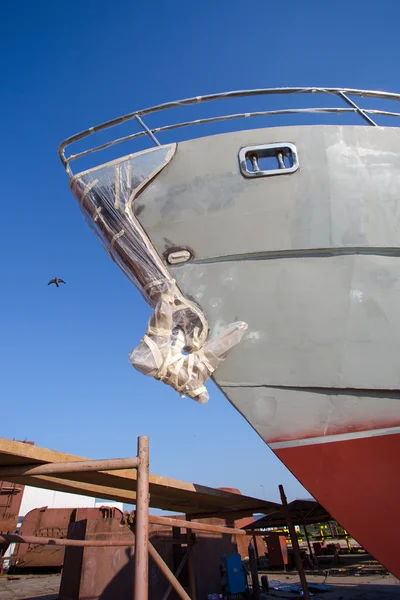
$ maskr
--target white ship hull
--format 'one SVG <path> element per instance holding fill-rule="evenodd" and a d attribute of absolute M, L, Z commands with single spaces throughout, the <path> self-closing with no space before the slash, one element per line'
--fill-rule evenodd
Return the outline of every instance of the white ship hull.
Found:
<path fill-rule="evenodd" d="M 164 266 L 177 283 L 182 294 L 202 309 L 213 337 L 235 320 L 249 324 L 245 336 L 215 373 L 213 378 L 233 405 L 316 499 L 369 551 L 396 575 L 400 576 L 396 544 L 399 518 L 400 378 L 400 130 L 393 128 L 338 126 L 306 126 L 248 130 L 181 142 L 169 163 L 145 185 L 132 204 L 132 210 Z M 273 176 L 246 176 L 241 171 L 238 158 L 241 148 L 268 145 L 295 146 L 299 167 Z M 80 176 L 86 185 L 95 178 L 96 171 Z M 170 265 L 172 257 L 186 256 L 180 264 Z M 390 520 L 390 531 L 382 525 L 382 514 Z"/>

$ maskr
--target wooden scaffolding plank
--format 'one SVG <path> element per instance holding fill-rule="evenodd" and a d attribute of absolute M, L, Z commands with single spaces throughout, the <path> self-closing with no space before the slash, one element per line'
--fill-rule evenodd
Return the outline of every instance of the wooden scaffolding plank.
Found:
<path fill-rule="evenodd" d="M 280 505 L 192 483 L 150 474 L 150 502 L 152 507 L 181 512 L 188 514 L 199 513 L 228 513 L 232 511 L 257 512 L 269 512 Z M 129 503 L 135 503 L 136 479 L 136 470 L 123 470 L 119 471 L 106 471 L 57 475 L 57 477 L 41 476 L 31 477 L 23 476 L 13 477 L 13 481 L 29 485 L 61 491 L 85 494 L 91 496 L 108 498 Z M 86 458 L 29 445 L 0 437 L 0 467 L 15 465 L 41 464 L 57 462 L 69 462 L 87 460 Z"/>

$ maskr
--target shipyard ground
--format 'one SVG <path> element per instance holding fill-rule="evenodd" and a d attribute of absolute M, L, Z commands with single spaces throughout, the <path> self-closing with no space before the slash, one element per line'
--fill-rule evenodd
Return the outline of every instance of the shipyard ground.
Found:
<path fill-rule="evenodd" d="M 61 574 L 57 575 L 33 575 L 11 576 L 4 575 L 0 577 L 0 600 L 22 599 L 27 600 L 57 600 L 61 580 Z"/>
<path fill-rule="evenodd" d="M 364 575 L 360 576 L 354 575 L 343 575 L 339 576 L 335 575 L 328 576 L 322 575 L 307 575 L 307 581 L 311 584 L 324 584 L 332 587 L 332 591 L 315 594 L 311 597 L 315 600 L 320 600 L 324 598 L 328 600 L 393 600 L 400 597 L 400 581 L 390 574 L 385 575 Z M 299 578 L 297 573 L 283 574 L 278 575 L 268 575 L 270 580 L 275 579 L 287 584 L 299 582 Z M 284 595 L 278 592 L 272 592 L 274 593 L 262 594 L 263 599 L 268 600 L 279 598 L 299 598 L 299 595 L 293 593 Z"/>
<path fill-rule="evenodd" d="M 315 595 L 312 599 L 317 600 L 324 598 L 330 600 L 394 600 L 400 596 L 400 581 L 391 575 L 334 576 L 314 575 L 307 575 L 309 583 L 324 583 L 333 587 L 331 591 Z M 60 575 L 39 575 L 35 576 L 27 575 L 9 577 L 5 575 L 0 577 L 0 600 L 57 600 L 61 577 Z M 276 579 L 284 583 L 294 583 L 298 581 L 297 573 L 285 574 L 269 575 L 269 579 Z M 280 595 L 274 594 L 261 594 L 264 600 L 282 597 L 295 598 L 300 596 L 294 594 Z"/>

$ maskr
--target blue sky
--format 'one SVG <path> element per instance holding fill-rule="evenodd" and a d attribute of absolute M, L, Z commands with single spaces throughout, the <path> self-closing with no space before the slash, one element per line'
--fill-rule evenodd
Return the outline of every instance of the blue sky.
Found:
<path fill-rule="evenodd" d="M 284 483 L 289 499 L 307 494 L 212 384 L 210 402 L 205 408 L 136 372 L 128 363 L 128 352 L 139 342 L 150 312 L 138 292 L 110 260 L 82 218 L 68 188 L 68 181 L 57 155 L 57 147 L 66 136 L 121 114 L 173 99 L 234 89 L 286 86 L 340 86 L 400 91 L 398 64 L 400 3 L 396 0 L 363 3 L 306 1 L 281 3 L 264 0 L 246 4 L 237 0 L 215 0 L 135 3 L 123 0 L 71 0 L 67 2 L 3 0 L 0 8 L 1 104 L 1 197 L 2 205 L 0 325 L 1 402 L 0 437 L 34 440 L 38 445 L 95 458 L 133 455 L 138 434 L 151 436 L 151 472 L 209 485 L 236 487 L 246 494 L 278 500 L 278 483 Z M 63 288 L 47 287 L 48 280 L 56 275 L 68 282 Z M 206 127 L 195 135 L 213 134 L 214 128 Z M 184 110 L 173 114 L 177 120 L 187 114 Z M 191 132 L 180 132 L 178 140 Z"/>

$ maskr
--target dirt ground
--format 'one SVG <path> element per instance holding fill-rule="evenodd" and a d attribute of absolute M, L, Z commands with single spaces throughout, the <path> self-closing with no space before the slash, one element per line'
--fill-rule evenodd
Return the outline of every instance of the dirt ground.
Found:
<path fill-rule="evenodd" d="M 10 576 L 4 575 L 0 577 L 0 600 L 29 600 L 33 599 L 38 600 L 57 600 L 61 579 L 61 575 L 36 575 Z"/>
<path fill-rule="evenodd" d="M 313 596 L 313 600 L 368 600 L 400 600 L 400 581 L 390 575 L 336 576 L 308 575 L 307 579 L 310 584 L 314 583 L 332 585 L 332 591 L 317 594 Z M 5 575 L 0 577 L 0 600 L 57 600 L 61 577 L 60 575 L 21 576 L 9 577 Z M 278 580 L 284 583 L 295 583 L 300 580 L 296 574 L 269 574 L 269 580 Z M 301 598 L 296 594 L 277 595 L 271 593 L 262 595 L 263 599 L 270 600 L 284 597 L 291 598 Z"/>
<path fill-rule="evenodd" d="M 332 590 L 328 592 L 318 593 L 312 596 L 313 600 L 396 600 L 400 600 L 400 581 L 391 575 L 385 575 L 356 575 L 344 576 L 330 575 L 326 577 L 323 575 L 307 575 L 307 580 L 310 584 L 314 583 L 332 586 Z M 299 582 L 299 578 L 297 574 L 288 574 L 272 575 L 268 575 L 269 581 L 278 580 L 283 583 L 294 583 Z M 265 600 L 269 600 L 286 597 L 287 598 L 299 598 L 300 596 L 292 593 L 283 595 L 271 591 L 271 593 L 261 595 Z"/>

